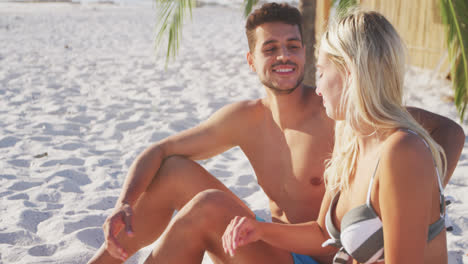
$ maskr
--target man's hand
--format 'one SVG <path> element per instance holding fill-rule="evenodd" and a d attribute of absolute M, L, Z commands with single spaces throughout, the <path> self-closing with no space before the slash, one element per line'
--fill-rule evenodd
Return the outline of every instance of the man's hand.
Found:
<path fill-rule="evenodd" d="M 222 240 L 223 246 L 225 253 L 230 254 L 231 257 L 234 256 L 235 250 L 240 247 L 256 241 L 260 239 L 260 233 L 258 229 L 258 223 L 256 220 L 246 217 L 236 216 L 230 223 L 227 227 L 223 235 Z"/>
<path fill-rule="evenodd" d="M 130 205 L 126 203 L 120 203 L 120 205 L 116 205 L 114 212 L 107 218 L 103 225 L 104 232 L 105 238 L 106 249 L 112 257 L 120 259 L 124 261 L 128 258 L 128 254 L 122 247 L 118 241 L 117 242 L 116 236 L 125 226 L 126 235 L 132 236 L 134 235 L 132 227 L 132 218 L 133 214 L 132 209 Z"/>

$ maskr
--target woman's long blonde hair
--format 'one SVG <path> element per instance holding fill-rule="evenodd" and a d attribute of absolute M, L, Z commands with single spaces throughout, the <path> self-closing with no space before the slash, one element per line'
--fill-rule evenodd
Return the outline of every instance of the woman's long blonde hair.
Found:
<path fill-rule="evenodd" d="M 428 132 L 410 115 L 402 103 L 405 66 L 405 47 L 397 32 L 388 20 L 377 12 L 357 10 L 357 8 L 331 24 L 323 36 L 320 45 L 321 50 L 325 52 L 332 63 L 338 67 L 344 76 L 343 93 L 341 99 L 341 113 L 346 113 L 345 121 L 336 121 L 335 132 L 335 143 L 332 158 L 328 161 L 324 176 L 327 188 L 333 192 L 343 189 L 347 189 L 354 176 L 357 158 L 359 153 L 358 138 L 359 128 L 370 127 L 380 131 L 388 132 L 401 128 L 412 130 L 422 137 L 428 144 L 442 181 L 446 170 L 445 166 L 446 162 L 443 150 L 430 136 Z"/>

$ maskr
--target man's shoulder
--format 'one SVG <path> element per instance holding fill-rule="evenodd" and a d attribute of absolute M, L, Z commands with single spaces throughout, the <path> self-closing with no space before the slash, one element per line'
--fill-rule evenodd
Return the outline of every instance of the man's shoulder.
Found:
<path fill-rule="evenodd" d="M 231 106 L 239 108 L 241 110 L 245 110 L 249 111 L 255 110 L 264 106 L 262 99 L 255 99 L 251 100 L 244 100 L 236 102 L 230 104 Z"/>
<path fill-rule="evenodd" d="M 259 118 L 262 118 L 264 111 L 264 107 L 263 103 L 261 99 L 254 100 L 247 100 L 235 102 L 230 104 L 226 105 L 220 109 L 209 118 L 208 122 L 215 124 L 215 123 L 224 125 L 241 127 L 251 124 L 259 120 Z"/>
<path fill-rule="evenodd" d="M 227 114 L 246 115 L 250 117 L 252 117 L 261 113 L 264 109 L 264 105 L 262 99 L 256 99 L 252 100 L 245 100 L 232 103 L 227 105 L 223 107 L 223 109 Z"/>

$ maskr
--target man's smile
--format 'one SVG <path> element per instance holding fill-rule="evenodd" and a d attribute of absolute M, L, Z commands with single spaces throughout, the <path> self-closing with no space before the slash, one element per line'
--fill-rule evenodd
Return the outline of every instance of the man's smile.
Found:
<path fill-rule="evenodd" d="M 295 71 L 295 69 L 293 68 L 280 68 L 276 69 L 273 69 L 273 72 L 283 73 L 287 73 Z"/>
<path fill-rule="evenodd" d="M 283 74 L 288 74 L 296 71 L 296 64 L 292 62 L 288 62 L 284 63 L 275 63 L 272 67 L 272 71 L 276 73 Z"/>

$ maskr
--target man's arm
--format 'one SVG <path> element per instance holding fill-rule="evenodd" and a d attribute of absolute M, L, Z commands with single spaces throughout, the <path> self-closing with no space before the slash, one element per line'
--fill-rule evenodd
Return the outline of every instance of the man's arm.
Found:
<path fill-rule="evenodd" d="M 112 257 L 119 258 L 124 261 L 128 256 L 117 240 L 116 235 L 124 228 L 128 236 L 133 236 L 132 219 L 132 208 L 137 200 L 146 190 L 157 173 L 165 159 L 174 155 L 179 155 L 194 160 L 208 158 L 220 153 L 234 146 L 239 145 L 246 131 L 252 123 L 252 109 L 255 108 L 255 102 L 249 101 L 229 105 L 221 109 L 214 114 L 206 121 L 195 127 L 169 137 L 150 146 L 138 156 L 131 166 L 119 197 L 117 201 L 113 212 L 105 221 L 103 226 L 106 242 L 106 249 Z"/>
<path fill-rule="evenodd" d="M 164 159 L 174 155 L 179 155 L 194 160 L 207 159 L 225 151 L 239 144 L 239 138 L 245 134 L 244 130 L 248 125 L 249 110 L 253 103 L 248 101 L 231 104 L 222 108 L 215 113 L 207 120 L 197 126 L 181 132 L 160 141 L 152 145 L 142 152 L 136 159 L 131 166 L 126 179 L 120 196 L 118 202 L 132 205 L 146 189 L 158 171 Z"/>
<path fill-rule="evenodd" d="M 431 136 L 444 150 L 447 160 L 447 174 L 443 181 L 444 188 L 447 185 L 455 169 L 462 151 L 465 141 L 465 135 L 463 129 L 455 122 L 448 118 L 422 109 L 413 107 L 407 107 L 407 109 L 414 118 L 429 132 Z"/>

